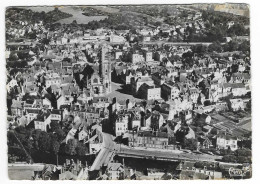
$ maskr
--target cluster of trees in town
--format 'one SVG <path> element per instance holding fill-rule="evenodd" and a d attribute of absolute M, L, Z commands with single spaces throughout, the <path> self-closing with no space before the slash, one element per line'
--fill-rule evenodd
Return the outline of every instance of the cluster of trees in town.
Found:
<path fill-rule="evenodd" d="M 11 51 L 8 59 L 6 63 L 6 67 L 15 68 L 24 68 L 28 66 L 28 61 L 31 61 L 32 59 L 33 58 L 29 55 L 29 51 L 27 50 L 23 50 L 21 51 Z"/>
<path fill-rule="evenodd" d="M 205 55 L 203 54 L 208 53 L 210 54 L 214 52 L 218 53 L 227 52 L 232 52 L 239 51 L 247 56 L 251 55 L 250 54 L 250 42 L 248 41 L 239 42 L 235 40 L 224 44 L 222 44 L 219 42 L 214 42 L 208 46 L 207 46 L 200 44 L 192 46 L 191 49 L 193 51 L 190 51 L 183 53 L 182 58 L 184 60 L 184 64 L 187 63 L 192 65 L 194 64 L 194 60 L 193 59 L 194 55 L 199 56 L 199 57 Z M 242 56 L 243 55 L 237 54 L 233 54 L 234 57 L 241 58 Z"/>
<path fill-rule="evenodd" d="M 220 12 L 215 12 L 203 11 L 202 13 L 202 17 L 201 17 L 204 23 L 205 27 L 205 29 L 204 30 L 200 24 L 200 29 L 199 33 L 196 33 L 196 29 L 194 23 L 190 26 L 186 26 L 185 33 L 183 39 L 184 41 L 193 42 L 212 42 L 216 41 L 223 42 L 225 37 L 243 36 L 251 34 L 250 33 L 250 29 L 245 27 L 245 26 L 249 25 L 249 19 L 246 17 L 240 16 L 236 16 L 232 14 Z M 165 23 L 167 23 L 171 25 L 177 25 L 178 23 L 177 18 L 175 17 L 166 17 L 165 19 Z M 183 10 L 178 16 L 184 19 L 187 18 L 188 14 L 187 11 Z M 233 21 L 235 24 L 229 27 L 228 23 L 232 21 Z"/>
<path fill-rule="evenodd" d="M 20 61 L 14 60 L 10 61 L 9 60 L 6 64 L 6 67 L 9 68 L 24 68 L 28 66 L 28 62 L 24 60 Z"/>
<path fill-rule="evenodd" d="M 36 129 L 36 130 L 32 128 L 28 127 L 19 126 L 12 130 L 8 131 L 7 137 L 8 145 L 8 157 L 9 161 L 28 161 L 31 157 L 37 160 L 37 155 L 33 154 L 36 152 L 42 152 L 48 154 L 52 154 L 53 156 L 62 155 L 71 155 L 84 156 L 88 152 L 88 148 L 83 142 L 76 139 L 72 139 L 68 140 L 67 144 L 65 144 L 64 140 L 69 130 L 69 126 L 61 126 L 61 124 L 57 122 L 51 122 L 51 129 L 47 132 Z"/>
<path fill-rule="evenodd" d="M 90 22 L 86 25 L 88 29 L 90 29 L 94 30 L 99 28 L 104 27 L 117 30 L 127 30 L 136 29 L 136 27 L 141 26 L 160 26 L 161 24 L 161 22 L 145 14 L 137 14 L 133 12 L 129 11 L 125 11 L 125 12 L 112 13 L 108 15 L 108 17 L 102 20 L 98 21 L 92 21 Z"/>
<path fill-rule="evenodd" d="M 137 15 L 129 14 L 130 13 L 126 14 L 116 13 L 115 14 L 111 14 L 105 19 L 98 21 L 92 21 L 87 24 L 87 26 L 88 28 L 94 30 L 103 27 L 105 27 L 118 30 L 123 30 L 132 29 L 134 23 L 131 21 L 134 20 L 129 18 L 132 17 L 136 19 L 136 21 L 139 19 Z"/>
<path fill-rule="evenodd" d="M 122 12 L 125 11 L 130 11 L 139 13 L 147 15 L 154 17 L 164 17 L 169 16 L 173 13 L 172 12 L 176 10 L 176 7 L 170 5 L 164 6 L 149 5 L 147 6 L 122 6 L 118 7 Z"/>
<path fill-rule="evenodd" d="M 244 41 L 240 42 L 236 40 L 233 40 L 227 43 L 223 44 L 221 44 L 221 43 L 217 41 L 218 42 L 214 42 L 208 46 L 208 52 L 218 52 L 218 53 L 222 52 L 226 52 L 241 51 L 244 53 L 250 52 L 250 41 Z"/>
<path fill-rule="evenodd" d="M 219 39 L 221 39 L 228 36 L 232 37 L 233 36 L 240 36 L 249 35 L 250 31 L 250 30 L 245 28 L 245 25 L 249 25 L 249 18 L 241 16 L 236 16 L 232 14 L 220 12 L 215 12 L 203 11 L 202 14 L 202 19 L 205 23 L 206 33 L 208 42 L 209 41 L 222 41 Z M 227 26 L 230 21 L 234 21 L 234 25 L 230 27 Z"/>
<path fill-rule="evenodd" d="M 250 149 L 249 149 L 243 148 L 245 149 L 237 149 L 236 151 L 232 151 L 229 149 L 225 150 L 221 150 L 222 154 L 224 155 L 222 159 L 222 161 L 226 162 L 239 163 L 251 163 L 252 161 L 252 154 Z"/>

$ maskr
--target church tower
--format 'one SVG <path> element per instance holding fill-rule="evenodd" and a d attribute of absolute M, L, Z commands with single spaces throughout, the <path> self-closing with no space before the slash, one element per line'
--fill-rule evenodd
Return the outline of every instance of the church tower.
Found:
<path fill-rule="evenodd" d="M 100 70 L 100 74 L 102 81 L 104 92 L 104 94 L 106 94 L 111 92 L 111 65 L 108 55 L 107 56 L 108 49 L 107 47 L 103 45 L 101 51 L 101 55 Z"/>

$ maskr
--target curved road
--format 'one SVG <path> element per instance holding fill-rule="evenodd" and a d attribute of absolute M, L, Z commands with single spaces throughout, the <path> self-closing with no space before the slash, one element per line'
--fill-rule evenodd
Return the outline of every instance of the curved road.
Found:
<path fill-rule="evenodd" d="M 90 171 L 99 170 L 103 165 L 106 166 L 113 158 L 115 154 L 115 152 L 119 151 L 119 147 L 113 140 L 113 136 L 109 134 L 102 132 L 103 137 L 103 141 L 102 146 L 100 151 L 95 159 L 95 160 L 90 169 Z"/>

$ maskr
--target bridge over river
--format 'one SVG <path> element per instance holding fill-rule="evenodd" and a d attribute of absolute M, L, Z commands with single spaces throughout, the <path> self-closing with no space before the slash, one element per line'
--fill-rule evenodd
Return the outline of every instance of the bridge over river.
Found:
<path fill-rule="evenodd" d="M 216 162 L 216 161 L 221 159 L 223 157 L 219 156 L 200 153 L 196 153 L 178 150 L 162 150 L 138 148 L 139 147 L 132 148 L 128 147 L 128 146 L 116 144 L 113 140 L 115 139 L 112 135 L 102 132 L 103 137 L 103 141 L 101 149 L 96 158 L 90 169 L 90 171 L 99 170 L 102 166 L 106 166 L 110 161 L 112 161 L 114 156 L 117 155 L 121 157 L 142 158 L 154 160 L 177 161 L 185 160 L 196 161 L 201 161 Z"/>

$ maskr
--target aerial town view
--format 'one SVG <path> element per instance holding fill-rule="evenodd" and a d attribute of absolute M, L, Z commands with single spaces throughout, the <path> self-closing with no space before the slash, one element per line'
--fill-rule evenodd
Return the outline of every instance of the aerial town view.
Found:
<path fill-rule="evenodd" d="M 154 5 L 145 5 L 62 6 L 35 6 L 7 7 L 5 12 L 6 66 L 7 119 L 8 173 L 10 180 L 214 180 L 247 179 L 252 177 L 251 89 L 250 28 L 249 7 L 245 4 L 210 4 Z"/>

